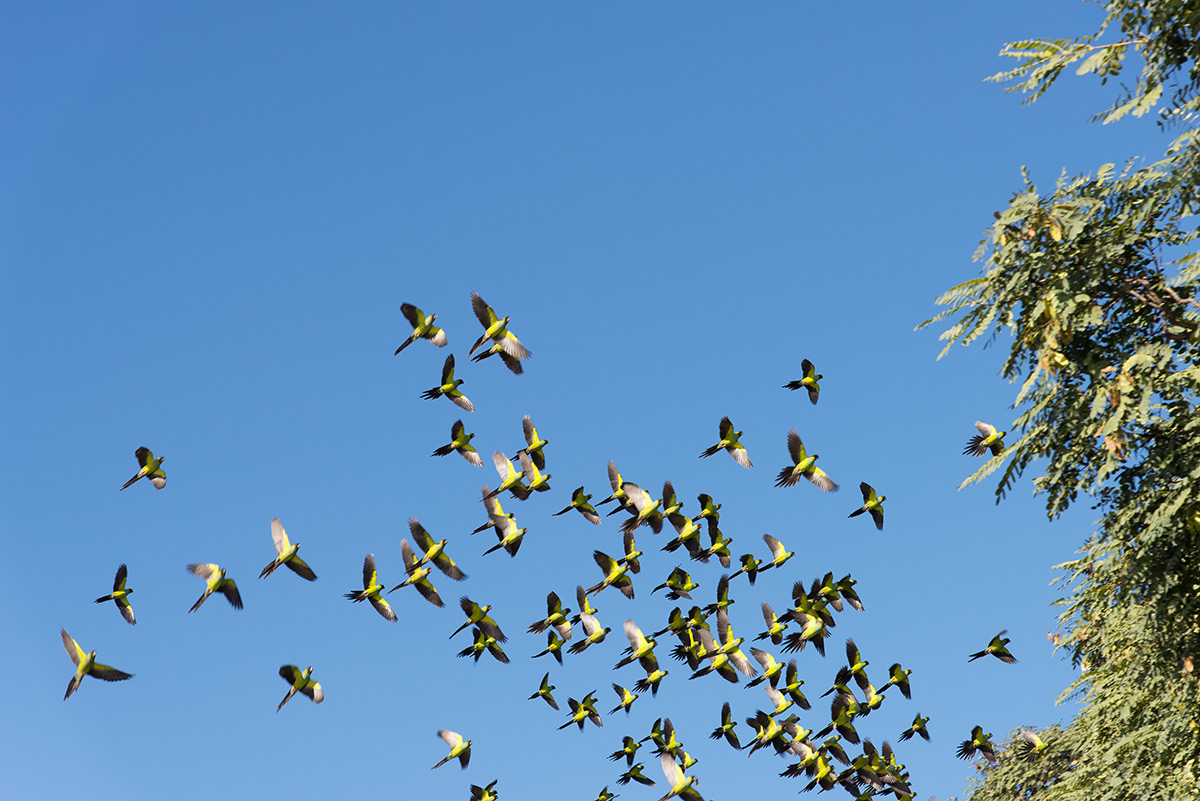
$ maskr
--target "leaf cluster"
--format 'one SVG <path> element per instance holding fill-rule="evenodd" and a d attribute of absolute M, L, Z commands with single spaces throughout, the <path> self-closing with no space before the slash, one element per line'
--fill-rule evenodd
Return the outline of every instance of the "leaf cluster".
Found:
<path fill-rule="evenodd" d="M 1052 519 L 1083 498 L 1101 517 L 1076 559 L 1061 568 L 1061 632 L 1051 636 L 1082 672 L 1062 696 L 1082 699 L 1081 713 L 1067 726 L 1038 733 L 1049 747 L 1030 762 L 1022 758 L 1024 739 L 1016 730 L 997 766 L 983 766 L 972 799 L 1029 799 L 1200 798 L 1200 687 L 1194 662 L 1200 661 L 1200 307 L 1200 257 L 1195 248 L 1196 187 L 1200 185 L 1200 150 L 1194 115 L 1200 100 L 1200 1 L 1111 0 L 1105 22 L 1094 35 L 1074 40 L 1031 40 L 1009 44 L 1002 53 L 1022 60 L 1017 68 L 992 77 L 1036 100 L 1068 66 L 1108 79 L 1138 60 L 1142 71 L 1099 119 L 1106 123 L 1158 107 L 1160 122 L 1185 128 L 1155 164 L 1102 165 L 1094 174 L 1060 179 L 1053 191 L 1042 193 L 1029 177 L 989 227 L 975 257 L 984 264 L 980 276 L 953 287 L 938 299 L 942 312 L 921 326 L 945 322 L 945 350 L 977 341 L 1010 343 L 1000 372 L 1018 386 L 1010 447 L 965 481 L 964 487 L 1000 470 L 997 503 L 1028 468 L 1039 467 L 1033 483 Z M 1116 28 L 1121 36 L 1105 42 L 1105 34 Z"/>

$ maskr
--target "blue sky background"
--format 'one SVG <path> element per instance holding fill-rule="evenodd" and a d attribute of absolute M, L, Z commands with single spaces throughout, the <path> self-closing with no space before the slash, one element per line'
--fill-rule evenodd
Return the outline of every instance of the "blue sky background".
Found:
<path fill-rule="evenodd" d="M 599 581 L 591 550 L 620 551 L 617 516 L 595 529 L 575 514 L 553 518 L 577 485 L 605 498 L 607 460 L 652 492 L 670 478 L 693 515 L 700 491 L 716 497 L 734 553 L 765 555 L 764 532 L 798 552 L 785 570 L 734 583 L 733 628 L 748 640 L 761 629 L 760 601 L 787 608 L 791 582 L 852 572 L 867 610 L 840 614 L 824 660 L 810 648 L 797 657 L 813 707 L 800 722 L 818 730 L 846 636 L 856 638 L 878 686 L 895 660 L 912 669 L 913 701 L 893 693 L 859 730 L 892 743 L 917 712 L 931 717 L 932 739 L 897 746 L 919 796 L 959 797 L 974 769 L 953 754 L 976 723 L 997 734 L 1070 718 L 1053 700 L 1075 673 L 1045 640 L 1055 621 L 1052 565 L 1070 558 L 1093 525 L 1086 508 L 1049 525 L 1026 480 L 997 508 L 989 486 L 955 490 L 978 463 L 960 453 L 978 418 L 1006 425 L 1016 389 L 997 377 L 1003 343 L 937 361 L 937 332 L 913 332 L 940 291 L 977 273 L 970 254 L 1027 163 L 1039 184 L 1166 146 L 1147 122 L 1089 125 L 1109 96 L 1095 81 L 1073 80 L 1032 108 L 981 79 L 1009 66 L 995 56 L 1006 40 L 1093 32 L 1102 12 L 1094 3 L 1032 1 L 995 4 L 787 4 L 761 6 L 405 5 L 168 8 L 132 3 L 7 7 L 0 37 L 0 353 L 4 365 L 1 553 L 7 566 L 0 771 L 12 797 L 73 798 L 81 787 L 134 799 L 205 796 L 327 798 L 366 792 L 453 800 L 496 778 L 503 799 L 593 799 L 604 784 L 628 799 L 656 799 L 667 790 L 648 747 L 640 755 L 659 786 L 617 788 L 609 753 L 669 715 L 690 753 L 706 800 L 790 794 L 803 784 L 777 777 L 788 761 L 762 751 L 749 758 L 707 738 L 728 698 L 739 721 L 769 704 L 762 690 L 689 675 L 658 646 L 668 676 L 659 695 L 580 733 L 531 694 L 548 668 L 561 705 L 594 689 L 604 710 L 642 675 L 634 666 L 614 672 L 626 617 L 657 630 L 674 604 L 649 592 L 678 562 L 645 527 L 636 601 L 606 590 L 595 601 L 610 639 L 558 668 L 524 627 L 542 616 L 549 589 L 574 606 L 574 586 Z M 529 531 L 519 556 L 479 555 L 492 544 L 478 487 L 498 482 L 493 467 L 428 457 L 462 416 L 482 453 L 521 447 L 521 415 L 530 413 L 544 437 L 553 493 L 505 505 Z M 373 551 L 386 586 L 403 580 L 399 545 L 416 515 L 470 576 L 463 584 L 433 577 L 448 607 L 439 611 L 408 590 L 391 594 L 398 624 L 341 597 L 359 585 L 363 555 Z M 476 414 L 418 396 L 437 382 L 444 353 L 423 342 L 392 356 L 409 330 L 398 308 L 405 300 L 440 315 Z M 465 357 L 480 329 L 469 308 L 469 292 L 479 291 L 534 353 L 523 377 Z M 460 593 L 494 606 L 513 664 L 457 659 Z M 793 426 L 843 491 L 773 487 Z M 87 679 L 77 697 L 60 700 L 73 669 L 58 641 L 60 625 L 102 661 L 137 675 L 122 685 Z M 255 579 L 273 556 L 268 521 L 278 515 L 320 578 L 312 585 L 287 572 Z M 194 561 L 222 563 L 242 589 L 244 612 L 216 598 L 188 616 L 204 585 L 183 568 Z M 282 663 L 311 664 L 327 695 L 319 708 L 300 698 L 276 715 Z M 726 413 L 736 422 L 756 467 L 745 471 L 724 455 L 698 461 Z M 167 458 L 165 491 L 141 483 L 120 494 L 140 444 Z M 118 564 L 128 563 L 137 627 L 91 599 L 107 593 Z M 886 532 L 850 519 L 863 479 L 888 496 Z M 436 729 L 455 729 L 476 742 L 470 768 L 428 769 L 447 752 Z M 782 389 L 805 357 L 825 375 L 820 405 Z M 1006 627 L 1019 664 L 965 660 Z M 708 604 L 722 569 L 686 563 Z"/>

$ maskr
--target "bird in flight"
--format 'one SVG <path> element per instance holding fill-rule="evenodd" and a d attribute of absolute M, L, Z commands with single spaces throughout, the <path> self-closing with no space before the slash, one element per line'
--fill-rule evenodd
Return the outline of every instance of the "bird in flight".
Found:
<path fill-rule="evenodd" d="M 315 581 L 317 577 L 308 564 L 298 556 L 299 543 L 291 543 L 278 517 L 271 520 L 271 532 L 274 546 L 278 556 L 260 572 L 260 579 L 269 576 L 282 565 L 287 567 L 295 573 L 308 581 Z"/>
<path fill-rule="evenodd" d="M 225 578 L 225 571 L 217 564 L 207 563 L 209 564 L 188 564 L 187 568 L 189 572 L 207 581 L 206 589 L 189 611 L 189 613 L 196 611 L 213 592 L 219 592 L 223 594 L 234 609 L 241 610 L 243 605 L 236 583 L 231 579 Z"/>
<path fill-rule="evenodd" d="M 719 426 L 720 442 L 708 448 L 700 454 L 700 458 L 705 458 L 713 455 L 722 449 L 726 450 L 736 462 L 745 468 L 752 468 L 752 463 L 745 448 L 741 445 L 739 438 L 743 432 L 734 430 L 730 417 L 726 416 L 721 419 Z"/>
<path fill-rule="evenodd" d="M 544 446 L 549 442 L 541 438 L 529 415 L 524 415 L 522 422 L 524 435 L 527 445 L 525 449 L 539 470 L 545 470 Z"/>
<path fill-rule="evenodd" d="M 451 749 L 449 754 L 430 769 L 436 769 L 452 759 L 458 758 L 461 768 L 465 769 L 468 765 L 470 758 L 472 741 L 463 739 L 461 735 L 456 732 L 447 730 L 438 730 L 437 734 Z"/>
<path fill-rule="evenodd" d="M 115 576 L 112 593 L 96 599 L 95 603 L 99 604 L 110 600 L 114 601 L 125 620 L 131 625 L 135 625 L 136 621 L 134 613 L 127 597 L 134 590 L 126 588 L 127 574 L 127 568 L 126 564 L 120 564 Z"/>
<path fill-rule="evenodd" d="M 419 564 L 407 539 L 402 539 L 401 543 L 402 557 L 406 571 L 406 576 L 405 580 L 388 591 L 390 593 L 405 586 L 414 586 L 425 599 L 435 606 L 441 608 L 444 604 L 428 577 L 433 569 Z"/>
<path fill-rule="evenodd" d="M 1001 454 L 1005 447 L 1002 438 L 1009 432 L 999 431 L 992 425 L 981 421 L 975 421 L 975 427 L 980 432 L 969 439 L 963 451 L 964 455 L 984 456 L 989 450 L 994 457 Z"/>
<path fill-rule="evenodd" d="M 457 581 L 465 580 L 467 577 L 444 550 L 448 540 L 444 539 L 435 542 L 430 534 L 425 530 L 416 517 L 411 517 L 409 521 L 410 534 L 425 553 L 412 569 L 406 563 L 406 568 L 411 576 L 416 567 L 431 563 L 437 566 L 445 575 Z"/>
<path fill-rule="evenodd" d="M 807 389 L 810 401 L 814 405 L 818 403 L 820 389 L 819 380 L 824 377 L 816 372 L 815 366 L 807 359 L 803 359 L 802 364 L 803 378 L 798 380 L 793 380 L 782 386 L 793 391 L 801 389 Z"/>
<path fill-rule="evenodd" d="M 560 511 L 553 514 L 552 516 L 558 516 L 566 513 L 574 508 L 590 522 L 594 525 L 600 525 L 601 521 L 599 514 L 596 510 L 589 502 L 593 495 L 584 493 L 584 488 L 581 486 L 572 492 L 572 496 L 571 503 Z"/>
<path fill-rule="evenodd" d="M 129 679 L 133 675 L 95 661 L 96 651 L 85 652 L 63 628 L 61 632 L 63 645 L 71 659 L 76 666 L 76 671 L 69 683 L 64 700 L 70 697 L 80 686 L 85 675 L 91 675 L 106 681 L 120 681 Z"/>
<path fill-rule="evenodd" d="M 968 760 L 974 757 L 977 753 L 981 754 L 993 764 L 998 764 L 998 760 L 995 754 L 990 738 L 990 734 L 984 733 L 983 728 L 978 725 L 972 728 L 971 738 L 962 742 L 955 753 L 961 759 Z"/>
<path fill-rule="evenodd" d="M 397 617 L 394 611 L 387 602 L 380 594 L 383 586 L 378 579 L 374 554 L 369 554 L 364 558 L 363 571 L 363 589 L 347 593 L 343 596 L 355 603 L 368 600 L 380 615 L 390 622 L 396 622 Z M 402 540 L 402 552 L 405 544 Z"/>
<path fill-rule="evenodd" d="M 499 796 L 498 792 L 494 789 L 499 779 L 493 781 L 484 787 L 476 785 L 471 785 L 469 789 L 471 793 L 470 801 L 497 801 Z"/>
<path fill-rule="evenodd" d="M 438 315 L 433 314 L 426 317 L 420 309 L 408 303 L 402 303 L 401 311 L 404 316 L 413 327 L 412 333 L 396 350 L 394 356 L 398 354 L 411 344 L 419 339 L 426 339 L 439 348 L 447 345 L 447 338 L 444 330 L 433 325 Z"/>
<path fill-rule="evenodd" d="M 135 450 L 135 455 L 141 467 L 139 471 L 121 487 L 121 492 L 142 478 L 148 477 L 152 484 L 158 489 L 165 487 L 166 479 L 165 474 L 161 468 L 161 463 L 165 461 L 165 457 L 155 458 L 150 450 L 144 447 L 140 447 Z"/>
<path fill-rule="evenodd" d="M 797 431 L 794 427 L 789 431 L 787 445 L 793 464 L 782 469 L 778 475 L 776 487 L 787 487 L 794 486 L 802 476 L 807 479 L 814 485 L 827 492 L 837 491 L 838 485 L 832 481 L 824 471 L 814 465 L 819 455 L 808 456 Z"/>
<path fill-rule="evenodd" d="M 886 496 L 878 496 L 873 488 L 865 482 L 860 482 L 860 489 L 864 502 L 862 506 L 848 515 L 851 519 L 866 512 L 870 513 L 877 529 L 882 532 L 884 521 L 882 503 L 887 500 Z"/>
<path fill-rule="evenodd" d="M 455 362 L 453 354 L 449 354 L 444 363 L 441 378 L 441 384 L 422 393 L 421 398 L 426 399 L 434 399 L 444 396 L 460 407 L 469 412 L 474 412 L 474 405 L 458 388 L 465 381 L 454 378 Z"/>
<path fill-rule="evenodd" d="M 490 347 L 482 350 L 475 354 L 471 359 L 472 362 L 479 362 L 484 360 L 493 356 L 498 356 L 504 364 L 513 374 L 518 375 L 523 374 L 523 368 L 519 360 L 504 350 L 501 344 L 494 344 Z"/>
<path fill-rule="evenodd" d="M 1006 646 L 1010 642 L 1010 638 L 1004 638 L 1003 635 L 1007 633 L 1007 630 L 1002 630 L 993 638 L 985 649 L 970 655 L 968 661 L 972 661 L 990 654 L 994 656 L 1001 661 L 1010 664 L 1017 662 L 1017 660 L 1009 651 Z"/>
<path fill-rule="evenodd" d="M 323 699 L 323 692 L 320 683 L 311 679 L 313 668 L 310 666 L 303 670 L 294 665 L 282 665 L 279 670 L 279 675 L 291 685 L 287 694 L 279 704 L 277 708 L 277 713 L 289 701 L 296 692 L 300 692 L 308 697 L 315 703 L 321 703 Z"/>
<path fill-rule="evenodd" d="M 486 331 L 473 345 L 468 353 L 473 354 L 485 341 L 492 339 L 493 343 L 514 359 L 528 359 L 531 354 L 507 328 L 510 317 L 499 318 L 477 292 L 472 292 L 470 297 L 473 310 L 477 318 Z"/>
<path fill-rule="evenodd" d="M 557 711 L 559 707 L 552 695 L 552 692 L 556 686 L 549 683 L 549 672 L 544 675 L 538 690 L 526 700 L 533 700 L 540 697 L 553 709 Z"/>
<path fill-rule="evenodd" d="M 464 422 L 460 419 L 452 424 L 451 434 L 452 438 L 451 442 L 436 449 L 431 456 L 445 456 L 453 452 L 457 452 L 473 465 L 483 467 L 482 457 L 470 443 L 476 434 L 465 432 Z"/>

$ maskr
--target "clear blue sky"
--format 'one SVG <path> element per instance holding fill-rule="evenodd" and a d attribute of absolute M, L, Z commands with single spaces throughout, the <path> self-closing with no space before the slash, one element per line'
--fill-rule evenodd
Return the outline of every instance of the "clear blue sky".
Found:
<path fill-rule="evenodd" d="M 977 418 L 1007 425 L 1015 389 L 997 376 L 1003 342 L 936 360 L 937 334 L 913 331 L 940 291 L 976 273 L 970 254 L 1027 163 L 1040 184 L 1131 155 L 1156 155 L 1165 144 L 1147 124 L 1089 125 L 1107 90 L 1076 79 L 1030 109 L 982 78 L 1008 66 L 995 56 L 1006 40 L 1092 32 L 1102 12 L 1094 3 L 1029 1 L 985 4 L 772 4 L 747 11 L 712 5 L 290 5 L 286 12 L 229 4 L 184 9 L 134 3 L 8 6 L 0 55 L 0 287 L 3 433 L 4 687 L 0 774 L 11 797 L 74 798 L 81 789 L 130 798 L 394 796 L 466 800 L 468 784 L 498 780 L 503 799 L 593 799 L 602 786 L 651 801 L 665 793 L 656 760 L 641 752 L 658 786 L 617 788 L 608 753 L 668 715 L 692 755 L 704 798 L 781 797 L 803 784 L 776 777 L 788 762 L 762 751 L 749 758 L 707 738 L 727 697 L 739 721 L 768 705 L 764 692 L 689 674 L 658 648 L 669 675 L 659 694 L 580 733 L 531 694 L 548 668 L 560 703 L 595 689 L 605 712 L 641 674 L 634 666 L 614 672 L 626 617 L 657 630 L 673 604 L 649 592 L 678 563 L 645 528 L 635 602 L 607 589 L 595 600 L 610 639 L 558 668 L 525 631 L 553 588 L 574 608 L 574 586 L 599 581 L 591 550 L 620 551 L 617 516 L 595 529 L 578 516 L 552 517 L 577 485 L 605 498 L 607 460 L 652 492 L 670 478 L 693 515 L 698 492 L 716 497 L 735 553 L 766 554 L 761 535 L 771 532 L 799 555 L 752 588 L 736 580 L 732 624 L 746 640 L 761 630 L 760 601 L 786 608 L 792 581 L 853 573 L 867 612 L 840 614 L 826 659 L 807 649 L 798 659 L 814 708 L 801 723 L 819 729 L 845 637 L 856 638 L 877 685 L 895 660 L 912 669 L 913 701 L 894 693 L 860 728 L 876 742 L 895 739 L 917 712 L 931 717 L 932 739 L 897 746 L 919 796 L 958 797 L 973 769 L 953 754 L 975 723 L 996 734 L 1070 718 L 1053 700 L 1074 673 L 1045 641 L 1055 622 L 1050 565 L 1069 559 L 1093 525 L 1086 511 L 1049 525 L 1026 480 L 997 508 L 988 485 L 955 491 L 978 463 L 960 454 Z M 429 458 L 462 416 L 484 456 L 521 447 L 524 413 L 546 438 L 552 493 L 505 505 L 529 531 L 519 556 L 481 555 L 495 538 L 467 533 L 486 520 L 478 489 L 498 476 L 455 457 Z M 433 577 L 448 607 L 439 611 L 408 590 L 390 595 L 399 623 L 344 600 L 372 551 L 388 587 L 402 580 L 400 542 L 416 515 L 470 575 L 464 583 Z M 436 383 L 445 353 L 423 342 L 392 356 L 409 330 L 398 309 L 405 300 L 440 315 L 476 414 L 418 396 Z M 465 357 L 480 329 L 469 309 L 469 292 L 478 290 L 534 352 L 523 377 Z M 450 640 L 462 593 L 494 606 L 513 664 L 454 659 L 470 636 Z M 773 487 L 793 426 L 843 491 Z M 87 679 L 76 697 L 61 699 L 73 669 L 58 640 L 61 625 L 102 661 L 137 675 L 121 685 Z M 278 515 L 320 578 L 312 585 L 285 571 L 259 582 Z M 186 614 L 203 587 L 186 563 L 218 561 L 240 585 L 246 609 L 236 613 L 219 597 Z M 299 697 L 277 715 L 282 663 L 313 665 L 327 697 L 319 708 Z M 755 468 L 698 457 L 727 413 L 742 430 Z M 167 489 L 118 488 L 135 470 L 138 445 L 166 456 Z M 138 626 L 93 603 L 127 562 Z M 886 532 L 850 519 L 863 479 L 888 496 Z M 438 728 L 456 729 L 475 742 L 470 768 L 428 769 L 446 753 Z M 819 406 L 781 388 L 805 357 L 826 376 Z M 965 660 L 1006 627 L 1019 664 Z M 708 604 L 722 569 L 687 562 Z"/>

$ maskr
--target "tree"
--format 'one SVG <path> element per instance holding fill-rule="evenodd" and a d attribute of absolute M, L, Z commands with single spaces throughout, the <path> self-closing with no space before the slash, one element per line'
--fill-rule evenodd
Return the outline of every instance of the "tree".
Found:
<path fill-rule="evenodd" d="M 1160 128 L 1177 134 L 1160 161 L 1144 165 L 1132 159 L 1118 172 L 1111 163 L 1042 192 L 1029 178 L 994 220 L 975 257 L 983 263 L 982 275 L 954 287 L 937 300 L 946 309 L 924 325 L 947 320 L 946 348 L 984 338 L 1012 337 L 1002 374 L 1020 385 L 1010 446 L 963 483 L 974 483 L 1001 469 L 996 502 L 1029 467 L 1042 471 L 1033 481 L 1052 520 L 1080 500 L 1100 511 L 1097 527 L 1073 561 L 1060 565 L 1063 590 L 1060 643 L 1081 673 L 1061 697 L 1081 696 L 1083 709 L 1068 726 L 1037 732 L 1047 747 L 1030 755 L 1020 731 L 1005 745 L 998 766 L 983 765 L 972 799 L 1200 798 L 1200 700 L 1194 663 L 1200 656 L 1200 329 L 1200 265 L 1193 214 L 1200 174 L 1196 119 L 1200 104 L 1200 1 L 1110 0 L 1101 30 L 1080 40 L 1025 40 L 1007 45 L 1001 55 L 1021 59 L 1017 67 L 992 77 L 1032 101 L 1042 96 L 1069 65 L 1107 81 L 1138 61 L 1142 71 L 1096 119 L 1106 123 L 1155 111 Z"/>

